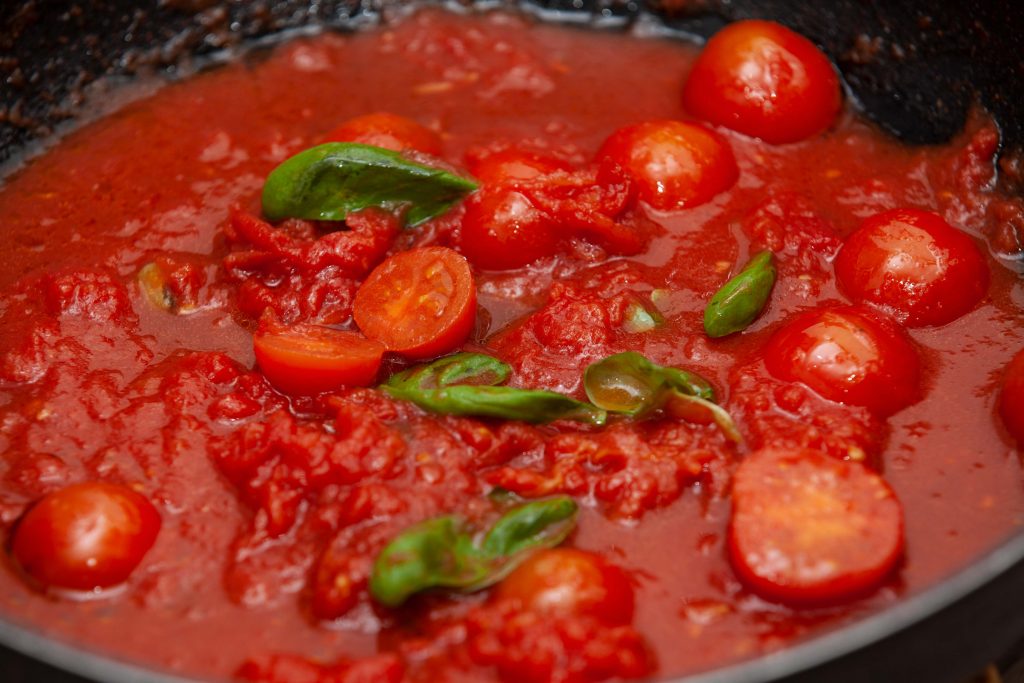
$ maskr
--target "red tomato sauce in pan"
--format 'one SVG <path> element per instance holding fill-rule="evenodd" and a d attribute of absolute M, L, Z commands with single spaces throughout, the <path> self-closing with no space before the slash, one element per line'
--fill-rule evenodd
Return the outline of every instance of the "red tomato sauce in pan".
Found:
<path fill-rule="evenodd" d="M 998 130 L 983 112 L 948 146 L 907 148 L 862 121 L 833 91 L 806 93 L 805 118 L 761 121 L 731 101 L 713 99 L 719 71 L 684 86 L 701 48 L 685 42 L 571 30 L 504 14 L 466 15 L 425 10 L 384 29 L 300 38 L 168 86 L 76 131 L 7 179 L 0 191 L 0 516 L 5 542 L 0 579 L 0 615 L 56 638 L 153 667 L 199 678 L 268 681 L 588 681 L 689 673 L 764 654 L 859 619 L 939 582 L 1018 530 L 1024 518 L 1024 489 L 1015 434 L 1024 422 L 1013 401 L 1024 379 L 1011 379 L 999 405 L 1006 367 L 1024 344 L 1024 290 L 1017 275 L 990 256 L 984 236 L 994 233 L 994 185 Z M 562 420 L 546 423 L 432 414 L 371 386 L 394 372 L 457 350 L 486 353 L 509 363 L 512 387 L 557 391 L 584 401 L 583 368 L 628 350 L 707 377 L 743 437 L 738 445 L 714 424 L 659 413 L 647 419 L 610 418 L 604 427 Z M 539 551 L 495 586 L 474 592 L 429 591 L 394 609 L 375 604 L 366 590 L 375 557 L 398 532 L 424 520 L 455 513 L 479 530 L 495 520 L 494 488 L 526 501 L 568 494 L 581 508 L 576 529 L 559 549 Z M 481 183 L 476 193 L 439 217 L 408 228 L 383 208 L 352 213 L 343 232 L 302 220 L 264 221 L 259 195 L 269 172 L 291 155 L 330 139 L 397 148 Z M 740 333 L 711 339 L 701 325 L 706 303 L 752 256 L 771 249 L 779 275 L 765 310 Z M 761 546 L 784 526 L 780 548 L 833 547 L 841 578 Z M 327 353 L 339 344 L 358 358 L 301 367 L 281 329 Z M 106 555 L 97 563 L 80 547 L 59 545 L 85 509 Z M 426 280 L 450 318 L 403 326 Z M 907 233 L 923 247 L 896 265 L 883 245 Z M 937 275 L 913 264 L 931 254 L 949 267 Z M 893 229 L 884 212 L 915 210 Z M 662 164 L 665 145 L 690 165 Z"/>

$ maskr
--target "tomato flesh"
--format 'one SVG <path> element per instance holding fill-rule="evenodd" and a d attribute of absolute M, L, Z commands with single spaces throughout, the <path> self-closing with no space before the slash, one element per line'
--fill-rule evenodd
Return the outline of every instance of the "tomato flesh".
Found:
<path fill-rule="evenodd" d="M 1012 360 L 1007 369 L 999 401 L 999 410 L 1004 423 L 1011 434 L 1020 444 L 1024 445 L 1024 351 L 1020 351 Z"/>
<path fill-rule="evenodd" d="M 410 119 L 387 112 L 378 112 L 352 118 L 331 131 L 325 138 L 325 142 L 353 142 L 376 146 L 395 151 L 415 150 L 434 156 L 440 156 L 442 152 L 442 144 L 439 134 Z"/>
<path fill-rule="evenodd" d="M 624 571 L 595 554 L 570 548 L 559 548 L 538 552 L 514 571 L 496 589 L 496 598 L 515 600 L 522 608 L 540 613 L 588 615 L 610 624 L 627 624 L 632 621 L 634 606 L 633 588 L 628 577 Z"/>
<path fill-rule="evenodd" d="M 787 323 L 772 336 L 765 348 L 765 362 L 770 373 L 779 379 L 803 383 L 825 398 L 837 402 L 866 407 L 882 415 L 889 415 L 911 404 L 918 398 L 920 390 L 920 373 L 917 353 L 911 342 L 895 323 L 862 307 L 847 306 L 812 310 L 799 315 Z"/>
<path fill-rule="evenodd" d="M 78 590 L 90 590 L 109 587 L 125 582 L 155 542 L 161 523 L 159 513 L 144 496 L 127 487 L 99 482 L 91 482 L 68 486 L 46 495 L 28 510 L 15 529 L 11 546 L 13 557 L 27 574 L 44 586 Z"/>
<path fill-rule="evenodd" d="M 705 120 L 775 144 L 790 143 L 805 139 L 828 128 L 837 117 L 842 101 L 838 77 L 830 61 L 811 41 L 781 25 L 770 21 L 750 20 L 729 24 L 710 39 L 692 68 L 683 89 L 683 103 L 687 110 Z"/>
<path fill-rule="evenodd" d="M 423 247 L 395 254 L 372 271 L 358 291 L 354 300 L 353 317 L 365 335 L 380 342 L 388 349 L 414 359 L 434 357 L 455 349 L 466 340 L 473 328 L 476 312 L 476 288 L 469 264 L 462 255 L 447 247 Z"/>
<path fill-rule="evenodd" d="M 733 510 L 727 544 L 732 565 L 742 581 L 762 597 L 787 603 L 833 603 L 865 594 L 880 585 L 898 564 L 904 545 L 902 508 L 895 494 L 880 476 L 858 463 L 839 460 L 815 450 L 761 450 L 750 455 L 737 470 L 733 484 Z"/>
<path fill-rule="evenodd" d="M 598 152 L 598 157 L 611 159 L 626 171 L 637 184 L 639 197 L 653 208 L 660 210 L 672 210 L 696 206 L 708 201 L 734 184 L 739 173 L 732 151 L 727 141 L 716 133 L 702 126 L 678 121 L 651 121 L 621 128 L 609 137 Z"/>
<path fill-rule="evenodd" d="M 345 386 L 368 386 L 375 381 L 385 349 L 383 345 L 356 332 L 339 330 L 312 324 L 298 324 L 287 326 L 263 323 L 252 339 L 257 364 L 271 383 L 285 393 L 296 395 L 310 395 L 333 390 Z"/>
<path fill-rule="evenodd" d="M 988 269 L 980 252 L 970 237 L 951 226 L 935 213 L 910 209 L 896 209 L 870 217 L 846 240 L 835 261 L 835 271 L 841 288 L 853 299 L 878 305 L 892 312 L 908 326 L 941 325 L 951 322 L 971 310 L 986 293 L 988 282 Z"/>

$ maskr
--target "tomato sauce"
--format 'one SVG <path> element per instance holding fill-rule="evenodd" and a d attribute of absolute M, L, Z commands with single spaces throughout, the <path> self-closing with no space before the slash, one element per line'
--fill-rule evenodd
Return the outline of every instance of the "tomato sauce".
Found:
<path fill-rule="evenodd" d="M 614 130 L 648 121 L 686 119 L 681 90 L 699 49 L 685 42 L 566 29 L 506 14 L 461 15 L 425 9 L 379 31 L 299 38 L 174 84 L 81 128 L 7 179 L 0 195 L 0 521 L 9 540 L 26 510 L 44 494 L 78 482 L 105 480 L 147 496 L 162 518 L 156 541 L 125 584 L 83 594 L 42 590 L 6 552 L 0 574 L 0 614 L 49 635 L 157 668 L 221 681 L 237 675 L 259 680 L 548 680 L 571 665 L 582 680 L 695 672 L 772 651 L 867 615 L 933 585 L 1017 531 L 1024 520 L 1024 493 L 1017 447 L 998 416 L 998 392 L 1005 366 L 1024 343 L 1024 291 L 1017 274 L 984 253 L 991 281 L 980 303 L 947 325 L 906 329 L 920 360 L 920 387 L 885 416 L 861 406 L 834 402 L 766 370 L 763 350 L 784 321 L 815 306 L 848 304 L 835 279 L 831 260 L 864 218 L 905 206 L 934 211 L 983 245 L 991 225 L 998 129 L 983 111 L 947 146 L 909 149 L 861 121 L 849 105 L 828 131 L 795 144 L 775 146 L 715 127 L 734 154 L 738 180 L 699 205 L 635 211 L 624 220 L 645 240 L 625 246 L 612 233 L 584 232 L 560 253 L 508 270 L 474 270 L 478 315 L 464 348 L 491 353 L 513 366 L 513 386 L 561 391 L 583 400 L 582 367 L 627 349 L 710 378 L 745 438 L 736 446 L 714 426 L 663 419 L 595 427 L 562 422 L 541 426 L 429 414 L 373 389 L 343 389 L 318 397 L 290 397 L 277 391 L 253 365 L 253 332 L 265 307 L 285 323 L 320 322 L 350 331 L 357 287 L 384 256 L 419 246 L 458 247 L 463 208 L 401 233 L 388 215 L 362 214 L 326 256 L 287 250 L 315 239 L 308 226 L 288 223 L 269 233 L 258 223 L 260 189 L 272 168 L 353 117 L 384 111 L 411 118 L 438 135 L 441 158 L 458 169 L 511 146 L 554 157 L 553 170 L 586 166 Z M 897 569 L 869 593 L 837 605 L 792 607 L 760 597 L 736 577 L 727 554 L 731 475 L 750 451 L 766 446 L 815 449 L 878 469 L 903 506 L 906 547 Z M 627 573 L 636 600 L 616 623 L 514 612 L 489 593 L 429 595 L 395 611 L 372 607 L 364 587 L 374 555 L 399 529 L 453 511 L 476 523 L 493 516 L 486 494 L 496 485 L 527 498 L 569 493 L 583 508 L 569 546 L 594 552 Z M 762 248 L 776 253 L 779 278 L 766 311 L 744 333 L 712 341 L 700 327 L 705 303 L 731 273 Z M 138 273 L 154 263 L 167 287 L 155 305 Z M 657 325 L 634 325 L 637 308 L 657 311 Z M 386 372 L 409 364 L 388 356 Z"/>

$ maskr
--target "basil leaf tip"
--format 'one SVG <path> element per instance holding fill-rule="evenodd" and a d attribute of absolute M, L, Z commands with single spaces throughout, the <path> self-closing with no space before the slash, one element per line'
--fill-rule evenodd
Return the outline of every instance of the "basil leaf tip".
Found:
<path fill-rule="evenodd" d="M 777 276 L 773 254 L 769 251 L 763 251 L 753 257 L 739 273 L 727 282 L 713 295 L 704 312 L 704 328 L 709 337 L 720 338 L 744 330 L 761 314 L 767 304 Z"/>
<path fill-rule="evenodd" d="M 329 142 L 302 151 L 278 165 L 267 177 L 262 194 L 262 211 L 268 219 L 300 218 L 310 220 L 343 221 L 348 214 L 370 207 L 394 208 L 403 205 L 409 206 L 405 219 L 409 225 L 415 225 L 443 213 L 478 186 L 474 181 L 409 159 L 398 152 L 359 143 Z"/>
<path fill-rule="evenodd" d="M 375 560 L 369 582 L 371 596 L 379 603 L 389 607 L 398 607 L 415 594 L 429 589 L 448 588 L 466 592 L 479 590 L 499 582 L 536 550 L 558 546 L 575 528 L 578 506 L 569 496 L 557 496 L 552 498 L 533 501 L 510 509 L 494 523 L 479 542 L 475 540 L 477 536 L 460 518 L 449 516 L 432 518 L 408 528 L 388 543 Z"/>

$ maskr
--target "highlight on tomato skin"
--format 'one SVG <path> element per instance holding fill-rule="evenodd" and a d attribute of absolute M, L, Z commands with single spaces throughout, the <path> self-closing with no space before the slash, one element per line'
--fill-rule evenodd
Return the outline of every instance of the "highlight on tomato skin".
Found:
<path fill-rule="evenodd" d="M 969 236 L 953 227 L 935 213 L 908 208 L 891 210 L 869 217 L 846 240 L 835 261 L 835 272 L 841 289 L 856 301 L 872 303 L 891 311 L 907 326 L 941 325 L 951 322 L 973 309 L 986 293 L 989 279 L 988 268 L 981 252 Z"/>
<path fill-rule="evenodd" d="M 271 384 L 282 392 L 293 395 L 311 395 L 334 390 L 346 386 L 369 386 L 375 382 L 385 350 L 383 345 L 356 332 L 339 330 L 323 326 L 303 323 L 288 326 L 264 319 L 253 338 L 254 351 L 257 365 Z"/>
<path fill-rule="evenodd" d="M 160 515 L 146 497 L 127 487 L 103 482 L 87 482 L 64 487 L 46 495 L 29 508 L 15 528 L 11 543 L 12 556 L 25 573 L 44 586 L 83 591 L 112 587 L 126 581 L 155 542 L 161 525 Z"/>
<path fill-rule="evenodd" d="M 442 152 L 442 141 L 438 134 L 417 122 L 405 117 L 386 112 L 378 112 L 355 117 L 346 121 L 325 136 L 323 142 L 352 142 L 375 146 L 399 152 L 411 149 L 434 156 L 440 156 Z"/>
<path fill-rule="evenodd" d="M 1021 350 L 1008 364 L 1000 393 L 998 409 L 1001 417 L 1007 429 L 1020 445 L 1024 448 L 1024 350 Z"/>
<path fill-rule="evenodd" d="M 920 362 L 914 345 L 898 325 L 883 315 L 861 306 L 838 306 L 810 310 L 797 315 L 786 322 L 770 338 L 764 349 L 764 357 L 768 371 L 777 378 L 786 381 L 801 382 L 825 398 L 836 402 L 865 407 L 882 416 L 888 416 L 915 402 L 920 396 Z"/>
<path fill-rule="evenodd" d="M 429 359 L 454 350 L 464 343 L 473 329 L 476 315 L 476 286 L 469 263 L 464 256 L 447 247 L 432 246 L 416 248 L 393 255 L 375 268 L 357 291 L 353 306 L 353 316 L 360 329 L 367 337 L 379 341 L 386 349 L 413 359 Z"/>
<path fill-rule="evenodd" d="M 840 460 L 815 450 L 764 449 L 748 456 L 738 468 L 733 481 L 733 506 L 727 541 L 729 559 L 739 579 L 752 590 L 766 599 L 797 605 L 835 604 L 860 597 L 878 588 L 895 571 L 904 551 L 903 509 L 895 493 L 880 476 L 859 463 Z"/>
<path fill-rule="evenodd" d="M 656 210 L 674 210 L 693 207 L 709 201 L 716 195 L 730 188 L 738 180 L 739 170 L 729 143 L 720 135 L 702 125 L 677 121 L 666 120 L 645 122 L 620 128 L 604 142 L 597 155 L 598 159 L 611 159 L 631 176 L 638 186 L 639 198 Z"/>
<path fill-rule="evenodd" d="M 685 108 L 694 115 L 707 121 L 774 144 L 792 143 L 808 138 L 827 129 L 836 119 L 843 102 L 838 76 L 830 60 L 810 40 L 775 22 L 758 20 L 746 20 L 730 24 L 712 36 L 698 57 L 685 83 L 682 97 Z"/>
<path fill-rule="evenodd" d="M 621 569 L 593 553 L 570 548 L 555 548 L 538 552 L 515 570 L 499 584 L 495 592 L 496 599 L 516 601 L 522 609 L 543 613 L 581 615 L 588 615 L 610 625 L 624 625 L 632 622 L 634 609 L 634 591 L 628 575 Z"/>

